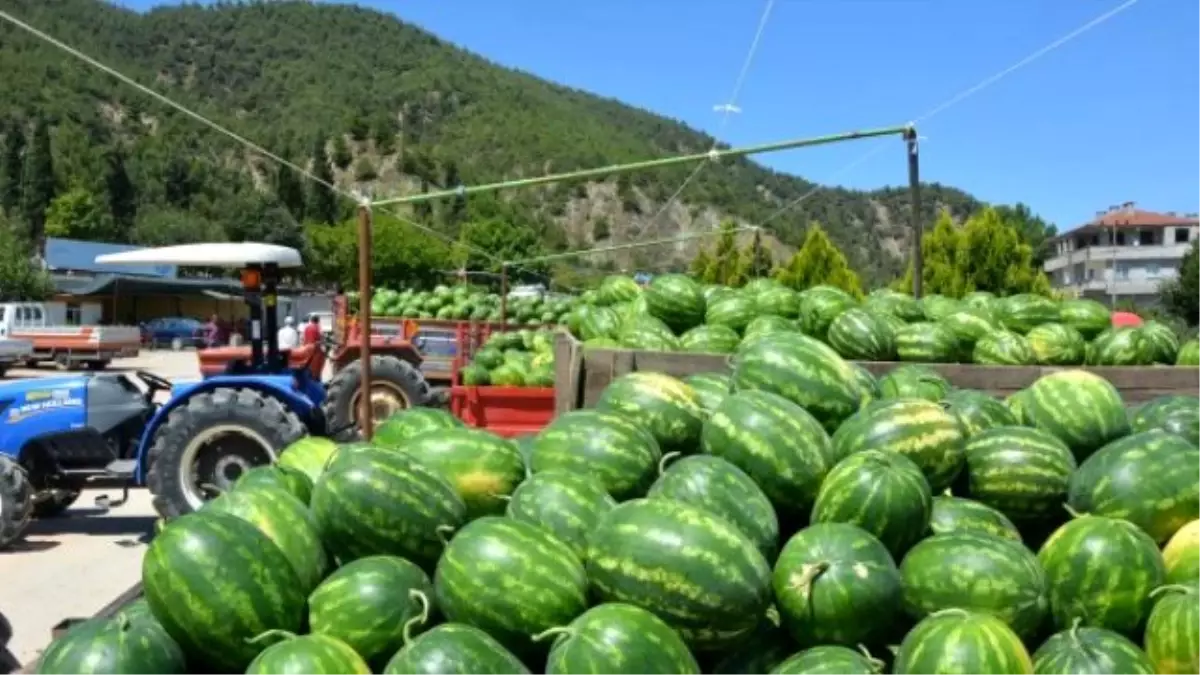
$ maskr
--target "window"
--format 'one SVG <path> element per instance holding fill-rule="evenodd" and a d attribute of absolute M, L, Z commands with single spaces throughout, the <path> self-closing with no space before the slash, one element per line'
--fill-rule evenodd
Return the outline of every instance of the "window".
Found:
<path fill-rule="evenodd" d="M 1190 239 L 1190 230 L 1186 228 L 1175 228 L 1175 243 L 1188 243 Z"/>
<path fill-rule="evenodd" d="M 1146 268 L 1146 276 L 1150 278 L 1155 278 L 1159 276 L 1161 272 L 1160 269 L 1160 265 L 1157 263 L 1147 263 Z"/>
<path fill-rule="evenodd" d="M 1138 242 L 1137 240 L 1134 245 L 1155 245 L 1155 232 L 1152 230 L 1142 230 L 1139 234 Z"/>
<path fill-rule="evenodd" d="M 66 324 L 76 326 L 82 324 L 82 314 L 80 305 L 77 303 L 67 303 L 66 308 Z"/>
<path fill-rule="evenodd" d="M 1127 280 L 1129 277 L 1129 268 L 1124 266 L 1119 266 L 1116 271 L 1116 278 L 1120 280 Z"/>
<path fill-rule="evenodd" d="M 1086 277 L 1088 281 L 1094 280 L 1095 275 L 1095 268 L 1088 268 L 1086 271 Z"/>

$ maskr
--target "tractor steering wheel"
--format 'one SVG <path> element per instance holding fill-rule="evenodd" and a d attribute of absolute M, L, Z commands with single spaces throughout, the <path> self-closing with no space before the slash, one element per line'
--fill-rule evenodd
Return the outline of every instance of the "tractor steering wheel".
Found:
<path fill-rule="evenodd" d="M 170 391 L 173 386 L 171 382 L 162 377 L 150 372 L 142 370 L 137 370 L 134 374 L 147 385 L 149 398 L 153 398 L 153 394 L 158 391 Z"/>

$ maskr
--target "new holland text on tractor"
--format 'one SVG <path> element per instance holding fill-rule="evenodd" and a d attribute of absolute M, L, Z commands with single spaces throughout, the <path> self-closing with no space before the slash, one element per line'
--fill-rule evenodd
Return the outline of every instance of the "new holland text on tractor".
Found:
<path fill-rule="evenodd" d="M 88 482 L 117 480 L 148 487 L 160 516 L 170 518 L 197 509 L 204 501 L 227 488 L 248 468 L 274 461 L 282 449 L 306 435 L 346 438 L 356 433 L 363 375 L 355 344 L 340 345 L 339 355 L 353 358 L 326 386 L 321 380 L 327 345 L 311 345 L 280 351 L 277 340 L 277 295 L 281 269 L 300 267 L 300 252 L 288 247 L 248 242 L 199 244 L 145 249 L 99 256 L 97 263 L 140 264 L 240 268 L 251 333 L 249 346 L 201 350 L 201 363 L 224 362 L 224 370 L 196 381 L 171 383 L 152 373 L 139 371 L 0 382 L 0 549 L 21 535 L 31 517 L 55 516 L 71 505 Z M 431 393 L 419 369 L 421 358 L 410 342 L 393 340 L 371 347 L 371 409 L 376 423 L 401 407 L 426 405 Z M 165 404 L 154 401 L 159 391 L 170 392 Z"/>

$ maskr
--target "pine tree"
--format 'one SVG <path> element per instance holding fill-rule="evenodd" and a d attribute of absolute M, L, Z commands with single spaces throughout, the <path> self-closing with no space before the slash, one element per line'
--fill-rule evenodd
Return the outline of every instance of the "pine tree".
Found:
<path fill-rule="evenodd" d="M 138 205 L 138 196 L 137 191 L 127 172 L 124 154 L 118 146 L 112 146 L 106 154 L 105 196 L 109 212 L 116 229 L 120 234 L 121 241 L 128 241 L 136 220 Z"/>
<path fill-rule="evenodd" d="M 350 167 L 353 160 L 353 155 L 342 134 L 336 134 L 333 139 L 333 150 L 332 161 L 337 168 L 343 171 Z"/>
<path fill-rule="evenodd" d="M 942 209 L 933 228 L 924 233 L 921 242 L 923 268 L 922 273 L 922 295 L 940 294 L 952 297 L 959 297 L 963 295 L 966 281 L 962 276 L 959 269 L 960 247 L 962 236 L 947 210 Z M 896 290 L 904 292 L 912 292 L 913 267 L 910 261 L 903 280 L 897 286 Z"/>
<path fill-rule="evenodd" d="M 828 237 L 820 224 L 814 222 L 809 227 L 801 247 L 795 252 L 786 265 L 778 270 L 775 276 L 782 283 L 796 290 L 803 290 L 819 285 L 827 285 L 839 288 L 859 297 L 862 291 L 858 276 L 850 267 L 844 255 Z"/>
<path fill-rule="evenodd" d="M 749 260 L 749 276 L 752 278 L 762 278 L 771 276 L 774 266 L 774 261 L 770 253 L 762 243 L 761 235 L 761 231 L 756 229 L 751 245 L 747 253 Z"/>
<path fill-rule="evenodd" d="M 305 214 L 305 197 L 303 184 L 292 168 L 285 165 L 277 165 L 275 172 L 274 189 L 277 200 L 291 215 L 297 221 L 303 221 Z"/>
<path fill-rule="evenodd" d="M 22 209 L 28 229 L 28 239 L 39 254 L 44 250 L 45 225 L 46 211 L 56 195 L 56 186 L 49 126 L 45 119 L 39 118 L 35 123 L 23 170 L 22 201 Z"/>
<path fill-rule="evenodd" d="M 338 219 L 338 212 L 337 195 L 325 185 L 314 181 L 310 181 L 310 190 L 306 214 L 314 221 L 327 224 L 334 224 Z M 325 137 L 321 136 L 314 144 L 312 156 L 312 172 L 315 177 L 329 184 L 333 184 L 334 178 L 325 146 L 326 142 Z"/>
<path fill-rule="evenodd" d="M 3 152 L 0 156 L 0 212 L 7 214 L 14 222 L 19 216 L 19 212 L 22 202 L 22 177 L 24 165 L 24 153 L 26 142 L 23 125 L 18 120 L 12 120 L 3 130 L 4 134 Z"/>
<path fill-rule="evenodd" d="M 187 159 L 178 155 L 173 155 L 168 159 L 163 171 L 163 187 L 167 204 L 185 210 L 190 209 L 193 192 L 197 189 L 193 179 L 191 167 Z"/>

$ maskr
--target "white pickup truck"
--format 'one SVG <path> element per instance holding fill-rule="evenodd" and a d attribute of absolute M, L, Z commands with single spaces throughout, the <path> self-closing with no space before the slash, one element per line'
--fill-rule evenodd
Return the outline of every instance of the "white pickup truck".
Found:
<path fill-rule="evenodd" d="M 0 377 L 3 377 L 7 370 L 17 363 L 26 360 L 33 352 L 33 345 L 31 341 L 22 339 L 14 339 L 0 338 Z"/>
<path fill-rule="evenodd" d="M 101 308 L 97 303 L 27 302 L 0 303 L 0 338 L 16 339 L 31 342 L 34 352 L 21 360 L 31 365 L 44 361 L 52 361 L 63 367 L 76 367 L 82 364 L 92 369 L 104 369 L 113 358 L 138 356 L 142 334 L 136 326 L 123 326 L 99 325 Z"/>

